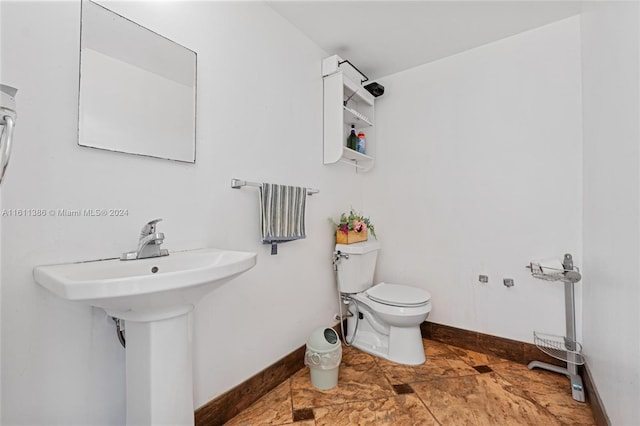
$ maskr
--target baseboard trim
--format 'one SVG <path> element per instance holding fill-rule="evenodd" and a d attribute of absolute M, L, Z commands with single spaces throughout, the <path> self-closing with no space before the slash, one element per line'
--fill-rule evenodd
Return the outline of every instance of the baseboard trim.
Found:
<path fill-rule="evenodd" d="M 541 351 L 533 344 L 518 341 L 477 332 L 453 327 L 430 322 L 423 322 L 421 325 L 422 336 L 425 338 L 463 348 L 517 362 L 525 365 L 534 360 L 540 361 L 560 366 L 565 366 L 563 362 L 546 354 Z"/>
<path fill-rule="evenodd" d="M 421 326 L 421 331 L 424 338 L 483 353 L 514 361 L 525 365 L 534 360 L 541 361 L 561 366 L 566 366 L 564 362 L 549 356 L 541 351 L 533 344 L 513 340 L 429 322 L 424 322 Z M 583 384 L 585 388 L 587 400 L 591 406 L 595 421 L 598 426 L 610 426 L 611 424 L 596 388 L 589 373 L 586 363 L 582 369 Z"/>
<path fill-rule="evenodd" d="M 263 370 L 230 390 L 206 403 L 195 411 L 195 426 L 217 426 L 222 425 L 250 406 L 256 401 L 282 383 L 299 370 L 304 367 L 304 361 L 305 346 L 301 346 Z"/>
<path fill-rule="evenodd" d="M 582 376 L 586 393 L 587 400 L 591 406 L 593 415 L 597 426 L 610 426 L 611 422 L 605 410 L 604 406 L 590 374 L 588 366 L 585 364 L 582 372 Z"/>

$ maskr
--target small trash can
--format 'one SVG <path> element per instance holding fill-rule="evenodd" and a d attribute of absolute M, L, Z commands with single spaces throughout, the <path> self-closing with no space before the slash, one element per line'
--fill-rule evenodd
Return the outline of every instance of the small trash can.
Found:
<path fill-rule="evenodd" d="M 330 389 L 337 386 L 338 381 L 339 367 L 342 355 L 342 349 L 340 340 L 336 331 L 328 327 L 322 327 L 314 330 L 308 338 L 305 355 L 305 365 L 309 367 L 312 385 L 316 388 L 322 390 Z"/>

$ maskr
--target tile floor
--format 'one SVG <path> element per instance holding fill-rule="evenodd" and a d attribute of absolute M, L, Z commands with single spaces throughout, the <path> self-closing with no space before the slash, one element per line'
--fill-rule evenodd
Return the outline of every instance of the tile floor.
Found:
<path fill-rule="evenodd" d="M 343 357 L 337 387 L 326 391 L 317 390 L 312 385 L 307 367 L 301 370 L 230 421 L 226 425 L 282 425 L 291 424 L 303 426 L 322 425 L 492 425 L 595 425 L 589 404 L 576 402 L 571 397 L 568 379 L 561 375 L 540 370 L 529 371 L 526 366 L 499 358 L 425 339 L 426 364 L 416 367 L 400 365 L 371 356 L 354 348 L 343 346 Z"/>

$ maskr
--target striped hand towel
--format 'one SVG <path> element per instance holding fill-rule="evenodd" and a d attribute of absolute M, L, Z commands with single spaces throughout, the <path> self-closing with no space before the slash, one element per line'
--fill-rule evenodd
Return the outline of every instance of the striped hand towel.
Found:
<path fill-rule="evenodd" d="M 307 193 L 307 189 L 302 187 L 297 187 L 273 184 L 263 183 L 260 189 L 261 229 L 261 234 L 262 242 L 266 244 L 272 244 L 272 254 L 277 254 L 277 248 L 276 243 L 306 238 L 305 225 L 305 212 Z"/>

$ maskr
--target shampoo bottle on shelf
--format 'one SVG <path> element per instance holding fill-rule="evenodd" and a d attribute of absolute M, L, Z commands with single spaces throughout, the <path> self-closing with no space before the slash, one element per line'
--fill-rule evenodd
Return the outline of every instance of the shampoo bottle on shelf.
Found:
<path fill-rule="evenodd" d="M 346 143 L 347 148 L 354 150 L 357 150 L 358 138 L 355 132 L 355 125 L 351 124 L 351 130 L 350 134 L 347 139 L 347 145 Z"/>
<path fill-rule="evenodd" d="M 361 153 L 362 154 L 366 154 L 366 142 L 365 133 L 363 132 L 359 132 L 357 136 L 358 140 L 357 141 L 357 152 Z"/>

